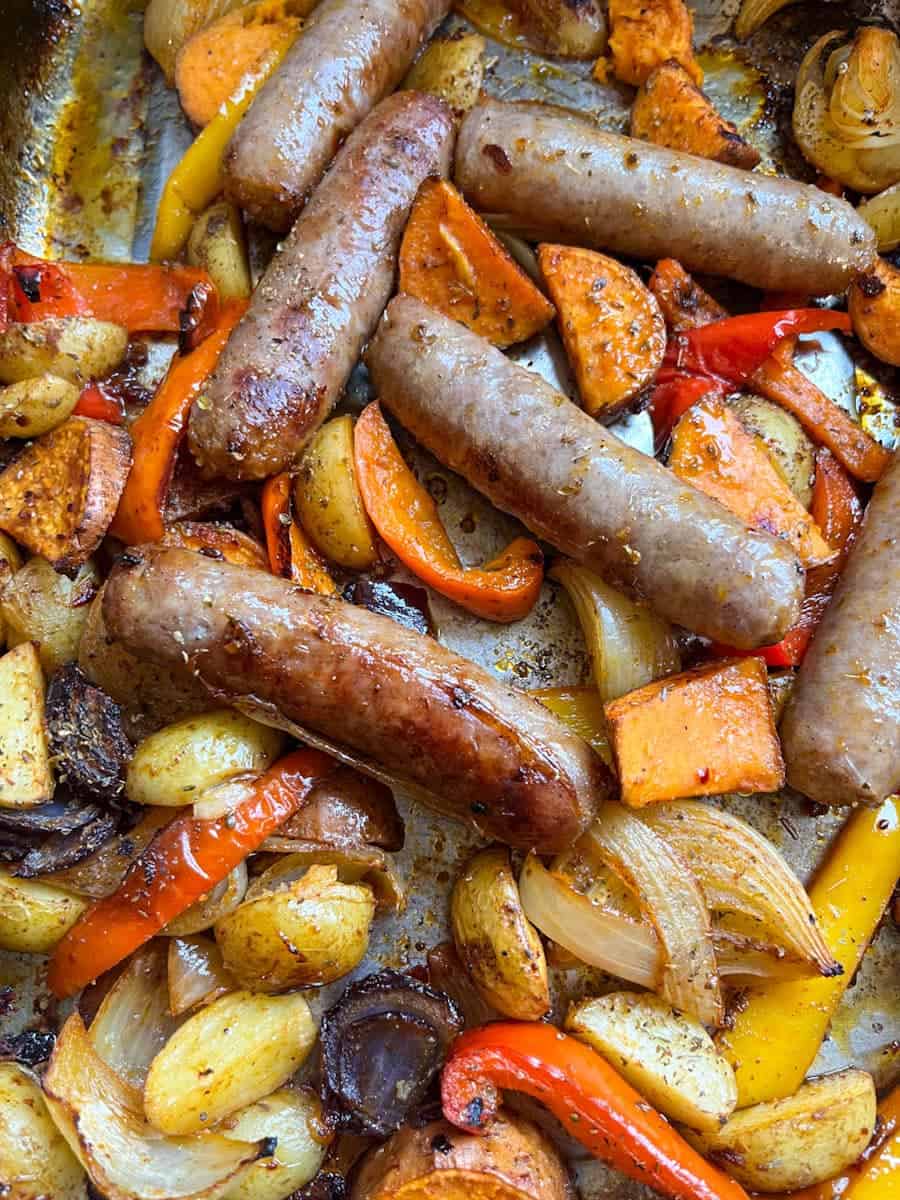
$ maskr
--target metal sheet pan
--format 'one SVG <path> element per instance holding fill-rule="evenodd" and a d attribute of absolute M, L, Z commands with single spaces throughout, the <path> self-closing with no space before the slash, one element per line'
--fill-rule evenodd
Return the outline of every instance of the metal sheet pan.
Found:
<path fill-rule="evenodd" d="M 161 185 L 191 137 L 175 98 L 141 48 L 142 0 L 0 0 L 0 230 L 34 252 L 60 256 L 145 257 Z M 703 45 L 708 90 L 718 104 L 762 150 L 764 170 L 804 170 L 786 150 L 782 137 L 790 81 L 805 47 L 826 28 L 868 18 L 895 25 L 900 19 L 899 3 L 805 4 L 786 10 L 737 53 L 727 34 L 738 0 L 700 0 L 697 9 L 697 42 Z M 433 609 L 442 641 L 519 687 L 586 682 L 590 667 L 570 603 L 558 587 L 548 582 L 532 615 L 512 627 L 490 626 L 434 596 Z M 448 885 L 476 839 L 467 831 L 399 798 L 407 825 L 407 846 L 396 858 L 410 896 L 405 914 L 379 922 L 362 973 L 381 965 L 420 965 L 428 949 L 445 938 Z M 817 1061 L 816 1071 L 854 1063 L 872 1070 L 880 1084 L 900 1074 L 900 938 L 892 924 L 886 922 L 864 962 Z M 551 101 L 584 110 L 609 129 L 624 127 L 631 89 L 592 82 L 587 65 L 552 61 L 489 41 L 485 89 L 496 96 Z M 424 452 L 410 447 L 416 469 L 437 501 L 464 563 L 482 562 L 518 531 L 515 522 L 495 512 L 483 499 Z M 804 878 L 812 871 L 842 815 L 815 813 L 800 797 L 744 799 L 736 808 L 774 842 Z M 55 1023 L 60 1015 L 45 991 L 42 961 L 0 952 L 0 1033 Z M 831 396 L 852 410 L 858 403 L 859 375 L 837 339 L 826 336 L 809 340 L 803 366 Z M 572 392 L 558 343 L 552 335 L 516 349 L 515 357 Z M 584 1198 L 637 1196 L 643 1191 L 596 1164 L 581 1163 L 576 1169 Z M 570 997 L 610 987 L 609 981 L 584 971 L 567 971 L 554 978 L 555 1003 L 561 1012 Z M 650 421 L 644 415 L 620 426 L 622 435 L 646 447 Z M 362 372 L 355 377 L 346 402 L 351 407 L 366 398 L 367 384 Z M 896 377 L 880 373 L 889 394 L 900 397 Z M 884 439 L 896 434 L 891 422 L 872 420 Z M 328 1004 L 332 988 L 312 997 L 317 1010 Z M 255 244 L 261 256 L 272 242 L 260 237 Z M 465 24 L 454 14 L 448 26 Z"/>

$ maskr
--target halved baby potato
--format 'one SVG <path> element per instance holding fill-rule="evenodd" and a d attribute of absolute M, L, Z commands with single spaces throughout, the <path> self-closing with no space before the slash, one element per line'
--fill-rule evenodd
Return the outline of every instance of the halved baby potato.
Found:
<path fill-rule="evenodd" d="M 24 642 L 0 657 L 0 808 L 29 808 L 40 804 L 52 798 L 54 785 L 44 712 L 45 698 L 45 682 L 37 652 L 33 642 Z"/>
<path fill-rule="evenodd" d="M 0 334 L 0 383 L 12 384 L 38 376 L 48 374 L 78 383 L 108 375 L 123 361 L 128 346 L 128 331 L 122 326 L 88 317 L 58 317 L 27 324 L 9 324 Z"/>
<path fill-rule="evenodd" d="M 92 598 L 97 589 L 97 571 L 91 562 L 84 564 L 73 579 L 56 571 L 46 559 L 34 556 L 8 580 L 0 593 L 0 614 L 5 622 L 8 646 L 14 647 L 24 642 L 33 642 L 45 674 L 50 675 L 59 667 L 76 659 L 82 633 L 86 623 Z"/>
<path fill-rule="evenodd" d="M 0 868 L 0 948 L 34 954 L 48 954 L 75 923 L 88 907 L 88 901 L 54 886 L 32 879 L 21 879 Z"/>
<path fill-rule="evenodd" d="M 333 1136 L 325 1122 L 319 1098 L 312 1091 L 283 1088 L 227 1119 L 219 1129 L 225 1135 L 245 1142 L 275 1137 L 277 1145 L 274 1153 L 245 1168 L 237 1179 L 228 1185 L 222 1200 L 286 1200 L 313 1179 L 321 1167 Z"/>
<path fill-rule="evenodd" d="M 333 562 L 353 570 L 363 570 L 376 562 L 377 552 L 373 528 L 366 513 L 357 481 L 353 445 L 353 422 L 349 414 L 330 420 L 315 434 L 303 454 L 294 488 L 294 500 L 300 523 L 320 553 Z"/>
<path fill-rule="evenodd" d="M 39 436 L 53 429 L 70 416 L 81 394 L 78 386 L 69 380 L 53 374 L 42 375 L 12 383 L 0 389 L 0 437 L 25 439 Z"/>
<path fill-rule="evenodd" d="M 30 1072 L 13 1062 L 0 1062 L 0 1194 L 15 1200 L 87 1200 L 85 1173 L 51 1117 L 38 1081 Z"/>

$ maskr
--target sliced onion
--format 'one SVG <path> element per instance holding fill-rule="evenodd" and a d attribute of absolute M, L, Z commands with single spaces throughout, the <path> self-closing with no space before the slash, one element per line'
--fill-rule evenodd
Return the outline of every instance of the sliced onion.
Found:
<path fill-rule="evenodd" d="M 91 1024 L 89 1034 L 92 1045 L 103 1060 L 125 1082 L 135 1088 L 142 1088 L 151 1062 L 179 1024 L 170 1013 L 166 978 L 167 968 L 167 949 L 164 943 L 155 940 L 135 953 L 118 979 L 103 1000 Z"/>
<path fill-rule="evenodd" d="M 840 972 L 840 967 L 831 954 L 816 923 L 813 907 L 802 885 L 772 845 L 749 824 L 714 806 L 697 801 L 681 801 L 656 807 L 641 814 L 644 822 L 667 842 L 684 861 L 697 880 L 712 910 L 739 914 L 758 922 L 762 936 L 796 953 L 826 977 Z"/>
<path fill-rule="evenodd" d="M 88 857 L 72 867 L 42 877 L 42 882 L 56 884 L 79 895 L 100 899 L 110 895 L 118 888 L 131 864 L 139 858 L 150 842 L 162 828 L 171 822 L 178 813 L 173 808 L 149 807 L 144 810 L 138 823 L 126 833 L 116 835 Z"/>
<path fill-rule="evenodd" d="M 743 0 L 741 8 L 735 20 L 734 29 L 735 36 L 739 40 L 746 40 L 773 15 L 797 0 Z"/>
<path fill-rule="evenodd" d="M 680 660 L 677 643 L 670 625 L 644 605 L 637 604 L 609 585 L 594 572 L 569 560 L 556 561 L 549 575 L 563 585 L 573 602 L 593 664 L 594 681 L 604 703 L 662 677 L 680 671 Z"/>
<path fill-rule="evenodd" d="M 673 849 L 637 816 L 618 802 L 607 803 L 583 838 L 637 895 L 643 913 L 654 928 L 662 950 L 664 963 L 658 991 L 675 1008 L 695 1016 L 705 1024 L 716 1025 L 721 1023 L 724 1013 L 707 902 L 695 878 Z"/>
<path fill-rule="evenodd" d="M 220 996 L 237 989 L 237 984 L 225 966 L 218 945 L 210 938 L 201 934 L 171 939 L 168 944 L 167 973 L 169 1010 L 173 1016 L 179 1016 L 191 1009 L 211 1003 Z"/>
<path fill-rule="evenodd" d="M 874 230 L 878 241 L 878 249 L 882 252 L 892 251 L 900 245 L 900 182 L 859 204 L 857 211 Z"/>
<path fill-rule="evenodd" d="M 204 897 L 199 900 L 164 927 L 162 933 L 169 936 L 183 936 L 198 933 L 211 928 L 218 920 L 234 911 L 243 900 L 247 890 L 248 876 L 246 863 L 242 862 Z"/>
<path fill-rule="evenodd" d="M 253 793 L 253 784 L 257 776 L 243 777 L 229 779 L 205 789 L 193 804 L 193 814 L 196 819 L 205 821 L 218 819 L 229 814 L 240 804 L 249 799 Z"/>
<path fill-rule="evenodd" d="M 98 1188 L 108 1200 L 212 1200 L 226 1181 L 270 1149 L 265 1142 L 241 1142 L 210 1132 L 184 1137 L 167 1137 L 151 1129 L 144 1117 L 141 1093 L 118 1076 L 96 1052 L 80 1017 L 74 1013 L 61 1030 L 43 1085 L 52 1117 Z"/>
<path fill-rule="evenodd" d="M 247 893 L 248 901 L 274 887 L 287 887 L 302 876 L 314 865 L 335 865 L 338 869 L 338 878 L 341 883 L 350 884 L 363 881 L 371 886 L 379 910 L 402 911 L 406 900 L 403 885 L 385 852 L 374 846 L 328 846 L 318 843 L 274 836 L 266 840 L 263 847 L 284 856 L 253 881 Z"/>

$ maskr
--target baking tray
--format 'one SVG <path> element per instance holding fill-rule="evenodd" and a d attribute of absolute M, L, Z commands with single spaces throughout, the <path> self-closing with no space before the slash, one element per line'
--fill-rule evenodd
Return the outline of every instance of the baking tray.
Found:
<path fill-rule="evenodd" d="M 36 254 L 144 260 L 162 183 L 192 138 L 176 99 L 142 49 L 141 0 L 0 0 L 0 231 Z M 809 177 L 782 135 L 790 115 L 790 83 L 810 41 L 829 28 L 871 20 L 898 28 L 900 2 L 805 3 L 780 13 L 744 47 L 735 47 L 728 34 L 739 0 L 693 4 L 708 93 L 763 153 L 762 171 L 786 170 Z M 530 617 L 510 627 L 480 622 L 436 595 L 431 605 L 441 641 L 520 688 L 589 682 L 589 662 L 572 608 L 561 588 L 548 581 Z M 449 885 L 478 839 L 465 827 L 435 816 L 400 795 L 397 802 L 406 821 L 406 848 L 394 857 L 409 898 L 404 913 L 377 921 L 368 958 L 355 975 L 386 966 L 401 968 L 421 965 L 429 948 L 446 938 Z M 900 1076 L 900 936 L 891 922 L 884 923 L 836 1017 L 813 1070 L 829 1071 L 854 1063 L 872 1072 L 881 1087 Z M 611 130 L 625 127 L 632 91 L 615 83 L 601 86 L 590 79 L 589 64 L 563 63 L 488 40 L 485 91 L 500 98 L 541 100 L 580 109 Z M 406 444 L 416 471 L 434 497 L 464 563 L 485 561 L 522 530 L 424 452 Z M 896 375 L 866 361 L 878 380 L 875 404 L 864 393 L 860 368 L 832 334 L 807 339 L 799 363 L 833 398 L 850 410 L 861 409 L 870 430 L 887 443 L 898 434 L 891 399 L 900 396 Z M 803 798 L 787 794 L 730 801 L 728 805 L 768 836 L 802 877 L 808 878 L 845 814 L 816 812 Z M 0 952 L 0 1034 L 57 1025 L 62 1013 L 46 992 L 44 959 Z M 573 1163 L 584 1200 L 649 1196 L 650 1192 L 583 1158 Z M 573 387 L 558 340 L 552 334 L 515 349 L 514 356 L 572 395 Z M 616 986 L 595 971 L 554 971 L 554 1002 L 559 1014 L 571 998 Z M 644 413 L 619 424 L 616 431 L 642 449 L 652 450 L 650 420 Z M 369 396 L 365 372 L 356 372 L 344 405 L 357 408 Z M 348 979 L 309 996 L 318 1012 L 346 985 Z M 252 238 L 260 262 L 271 249 L 271 240 L 261 235 Z M 160 372 L 170 349 L 157 344 L 150 360 Z M 467 25 L 456 13 L 446 22 L 449 30 Z"/>

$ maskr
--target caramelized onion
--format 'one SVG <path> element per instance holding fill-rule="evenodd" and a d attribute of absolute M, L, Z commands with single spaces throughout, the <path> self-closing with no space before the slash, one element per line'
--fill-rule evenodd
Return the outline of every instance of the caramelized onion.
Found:
<path fill-rule="evenodd" d="M 893 250 L 900 246 L 900 182 L 859 204 L 857 211 L 874 230 L 877 238 L 879 251 L 884 252 Z"/>
<path fill-rule="evenodd" d="M 173 1016 L 179 1016 L 194 1008 L 211 1003 L 220 996 L 236 989 L 237 984 L 224 964 L 221 951 L 212 939 L 201 934 L 171 939 L 168 945 L 167 972 L 169 1009 Z"/>
<path fill-rule="evenodd" d="M 779 11 L 798 0 L 743 0 L 740 10 L 735 20 L 734 29 L 735 36 L 739 40 L 746 40 L 772 16 Z"/>

